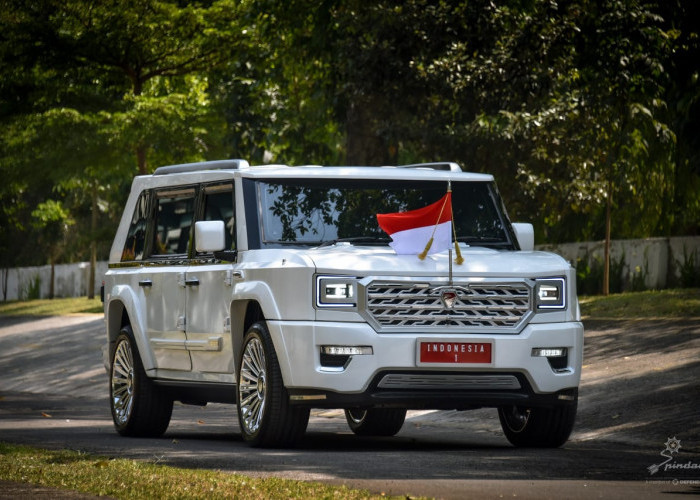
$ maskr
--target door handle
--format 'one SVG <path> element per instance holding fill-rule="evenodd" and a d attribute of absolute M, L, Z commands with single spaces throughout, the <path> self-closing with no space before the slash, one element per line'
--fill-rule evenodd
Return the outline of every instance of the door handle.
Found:
<path fill-rule="evenodd" d="M 144 287 L 151 287 L 153 286 L 153 282 L 149 279 L 145 279 L 147 280 L 140 280 L 138 283 L 139 286 Z"/>
<path fill-rule="evenodd" d="M 189 278 L 185 280 L 185 286 L 198 286 L 199 284 L 199 282 L 198 278 Z"/>

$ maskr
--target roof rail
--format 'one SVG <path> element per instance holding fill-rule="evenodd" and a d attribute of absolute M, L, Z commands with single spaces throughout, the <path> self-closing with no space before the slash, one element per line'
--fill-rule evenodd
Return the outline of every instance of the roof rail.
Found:
<path fill-rule="evenodd" d="M 244 169 L 249 167 L 247 160 L 237 159 L 228 160 L 208 161 L 158 167 L 152 175 L 164 175 L 180 173 L 193 172 L 208 170 L 229 169 Z"/>
<path fill-rule="evenodd" d="M 434 162 L 430 163 L 424 163 L 405 165 L 400 166 L 401 168 L 428 169 L 445 171 L 458 172 L 462 171 L 461 167 L 457 163 L 451 162 Z"/>

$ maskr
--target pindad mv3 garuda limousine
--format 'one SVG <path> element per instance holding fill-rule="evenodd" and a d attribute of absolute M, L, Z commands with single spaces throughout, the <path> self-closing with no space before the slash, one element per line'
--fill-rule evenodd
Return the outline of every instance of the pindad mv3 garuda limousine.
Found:
<path fill-rule="evenodd" d="M 304 436 L 311 408 L 344 408 L 348 425 L 355 434 L 391 436 L 400 431 L 408 409 L 496 409 L 506 437 L 515 446 L 556 447 L 567 441 L 575 421 L 583 351 L 583 330 L 575 289 L 575 272 L 563 258 L 535 250 L 532 225 L 510 222 L 492 175 L 465 173 L 453 162 L 386 167 L 252 166 L 240 159 L 160 167 L 152 175 L 136 176 L 112 247 L 103 292 L 107 340 L 104 356 L 109 375 L 111 408 L 116 431 L 125 436 L 157 436 L 167 431 L 174 402 L 201 405 L 212 402 L 235 403 L 242 437 L 253 446 L 291 447 Z"/>

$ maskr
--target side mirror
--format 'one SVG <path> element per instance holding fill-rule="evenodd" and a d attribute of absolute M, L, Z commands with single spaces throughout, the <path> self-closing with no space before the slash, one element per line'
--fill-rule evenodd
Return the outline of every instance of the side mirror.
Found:
<path fill-rule="evenodd" d="M 513 223 L 512 226 L 519 244 L 521 250 L 526 251 L 534 251 L 534 229 L 532 224 L 528 223 Z"/>
<path fill-rule="evenodd" d="M 198 221 L 195 225 L 195 235 L 196 251 L 199 253 L 210 253 L 223 250 L 225 246 L 225 225 L 223 221 L 219 220 L 217 221 Z"/>

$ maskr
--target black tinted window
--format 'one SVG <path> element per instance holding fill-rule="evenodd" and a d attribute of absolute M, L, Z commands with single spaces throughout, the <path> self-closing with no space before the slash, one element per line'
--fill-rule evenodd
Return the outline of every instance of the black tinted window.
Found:
<path fill-rule="evenodd" d="M 210 221 L 215 220 L 222 220 L 225 224 L 226 233 L 225 248 L 231 250 L 235 250 L 234 227 L 234 216 L 233 193 L 231 185 L 224 185 L 208 187 L 205 191 L 204 212 L 204 220 Z"/>
<path fill-rule="evenodd" d="M 157 255 L 168 255 L 187 254 L 194 209 L 194 188 L 182 191 L 166 193 L 162 192 L 157 194 L 156 222 L 152 254 Z"/>
<path fill-rule="evenodd" d="M 345 180 L 319 179 L 300 181 L 267 181 L 258 183 L 258 194 L 261 211 L 261 239 L 263 244 L 297 243 L 313 245 L 336 239 L 369 237 L 388 238 L 378 225 L 376 215 L 380 213 L 402 212 L 422 208 L 439 200 L 447 191 L 447 182 L 427 182 L 376 180 Z M 452 200 L 456 235 L 459 240 L 471 244 L 504 247 L 512 245 L 507 234 L 505 216 L 500 210 L 496 194 L 488 182 L 452 182 Z"/>

